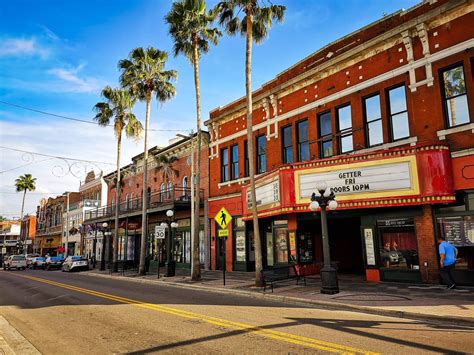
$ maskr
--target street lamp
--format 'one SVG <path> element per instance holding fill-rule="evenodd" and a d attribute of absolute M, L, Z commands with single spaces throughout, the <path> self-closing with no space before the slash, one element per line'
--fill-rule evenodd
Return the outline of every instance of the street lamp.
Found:
<path fill-rule="evenodd" d="M 105 221 L 102 225 L 103 230 L 102 233 L 102 243 L 101 256 L 101 260 L 100 269 L 101 271 L 105 270 L 105 242 L 106 230 L 108 226 L 108 223 L 106 222 Z"/>
<path fill-rule="evenodd" d="M 175 276 L 175 262 L 173 258 L 172 250 L 173 246 L 173 241 L 172 230 L 176 229 L 179 225 L 178 223 L 172 220 L 174 214 L 173 210 L 167 210 L 166 214 L 167 218 L 167 222 L 162 222 L 160 226 L 163 227 L 168 227 L 168 236 L 166 244 L 167 255 L 167 259 L 165 265 L 166 272 L 165 276 L 170 277 Z"/>
<path fill-rule="evenodd" d="M 314 212 L 318 211 L 319 208 L 321 212 L 321 221 L 322 235 L 323 249 L 324 265 L 321 271 L 321 280 L 322 284 L 321 293 L 326 294 L 334 294 L 339 293 L 337 271 L 331 264 L 327 224 L 327 208 L 334 211 L 337 207 L 337 203 L 334 192 L 329 189 L 324 181 L 318 181 L 316 184 L 317 193 L 312 192 L 311 201 L 309 205 L 309 209 Z"/>

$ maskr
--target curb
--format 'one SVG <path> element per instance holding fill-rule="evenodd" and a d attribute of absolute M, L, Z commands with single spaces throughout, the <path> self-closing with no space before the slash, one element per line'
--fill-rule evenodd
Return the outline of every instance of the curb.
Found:
<path fill-rule="evenodd" d="M 8 355 L 12 354 L 33 355 L 41 355 L 41 353 L 3 317 L 0 315 L 0 352 Z"/>
<path fill-rule="evenodd" d="M 434 322 L 439 323 L 446 323 L 474 327 L 474 318 L 470 318 L 454 316 L 440 316 L 413 312 L 384 309 L 373 307 L 354 305 L 318 300 L 312 300 L 291 296 L 286 296 L 263 293 L 234 289 L 223 289 L 197 285 L 183 284 L 172 282 L 166 282 L 141 278 L 132 278 L 121 276 L 117 276 L 98 274 L 89 272 L 84 274 L 89 276 L 107 278 L 111 279 L 116 278 L 125 281 L 158 285 L 192 290 L 196 290 L 224 294 L 235 295 L 258 299 L 263 299 L 277 301 L 290 304 L 317 306 L 327 309 L 349 311 L 384 316 Z"/>

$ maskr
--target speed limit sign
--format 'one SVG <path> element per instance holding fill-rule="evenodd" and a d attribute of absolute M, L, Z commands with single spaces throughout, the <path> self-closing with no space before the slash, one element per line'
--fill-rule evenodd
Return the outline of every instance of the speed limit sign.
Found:
<path fill-rule="evenodd" d="M 166 227 L 156 226 L 155 227 L 155 235 L 157 239 L 165 239 L 165 235 Z"/>

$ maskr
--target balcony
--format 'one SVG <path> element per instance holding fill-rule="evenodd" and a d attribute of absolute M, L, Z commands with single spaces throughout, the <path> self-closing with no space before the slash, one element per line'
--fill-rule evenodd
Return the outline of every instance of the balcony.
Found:
<path fill-rule="evenodd" d="M 191 204 L 191 189 L 177 186 L 175 186 L 170 189 L 150 194 L 148 200 L 147 212 L 149 213 L 177 207 L 190 208 Z M 126 216 L 141 214 L 142 208 L 142 197 L 120 202 L 119 215 L 122 216 L 128 215 Z M 85 211 L 85 221 L 111 217 L 115 215 L 115 205 L 111 204 L 104 207 Z M 200 189 L 200 198 L 203 202 L 204 190 Z"/>

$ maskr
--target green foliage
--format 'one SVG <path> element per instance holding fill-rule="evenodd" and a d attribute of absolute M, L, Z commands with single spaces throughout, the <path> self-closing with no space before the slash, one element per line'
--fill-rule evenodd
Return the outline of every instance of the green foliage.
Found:
<path fill-rule="evenodd" d="M 16 190 L 17 192 L 28 191 L 34 191 L 36 187 L 36 178 L 33 178 L 31 174 L 24 174 L 15 180 L 15 184 Z"/>
<path fill-rule="evenodd" d="M 114 118 L 114 127 L 115 135 L 119 138 L 124 128 L 127 137 L 133 137 L 138 140 L 140 137 L 143 128 L 141 123 L 131 111 L 134 104 L 135 100 L 127 90 L 119 89 L 113 89 L 109 86 L 106 86 L 102 91 L 102 97 L 107 101 L 98 103 L 93 107 L 97 113 L 94 119 L 102 126 L 108 126 Z"/>
<path fill-rule="evenodd" d="M 164 182 L 166 183 L 173 180 L 173 176 L 179 177 L 179 170 L 175 169 L 172 165 L 179 159 L 175 156 L 174 156 L 158 155 L 160 156 L 155 156 L 155 159 L 157 163 L 157 165 L 155 169 L 156 171 L 161 172 L 163 181 Z"/>
<path fill-rule="evenodd" d="M 121 71 L 120 82 L 123 87 L 129 90 L 132 96 L 141 101 L 148 101 L 154 92 L 158 102 L 165 102 L 174 97 L 176 93 L 176 90 L 172 83 L 177 77 L 177 72 L 174 70 L 164 70 L 168 55 L 165 51 L 161 51 L 152 47 L 145 49 L 141 47 L 132 50 L 129 55 L 128 59 L 119 60 L 118 66 Z"/>
<path fill-rule="evenodd" d="M 206 11 L 206 2 L 203 0 L 181 0 L 173 3 L 172 8 L 165 18 L 165 22 L 169 24 L 169 32 L 174 41 L 174 46 L 173 51 L 175 56 L 182 54 L 193 64 L 193 44 L 196 44 L 198 51 L 198 56 L 209 51 L 209 42 L 216 45 L 219 37 L 223 34 L 217 28 L 211 27 L 216 18 L 216 14 L 210 11 Z"/>
<path fill-rule="evenodd" d="M 234 35 L 238 33 L 245 37 L 247 30 L 247 16 L 252 16 L 252 36 L 255 43 L 260 44 L 268 35 L 268 30 L 272 27 L 273 21 L 282 22 L 283 20 L 286 7 L 281 5 L 275 5 L 270 2 L 263 6 L 259 4 L 265 2 L 256 0 L 226 0 L 218 3 L 212 11 L 219 19 L 219 24 L 225 28 L 226 32 L 230 35 Z"/>

